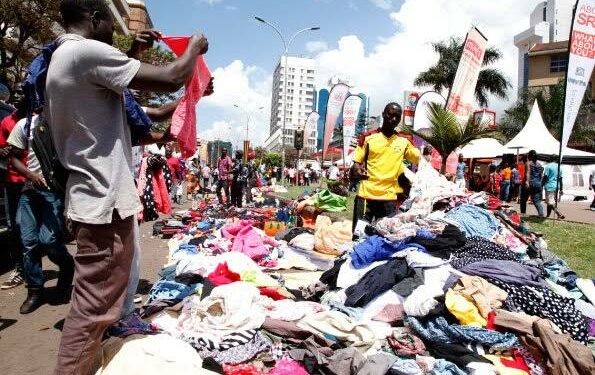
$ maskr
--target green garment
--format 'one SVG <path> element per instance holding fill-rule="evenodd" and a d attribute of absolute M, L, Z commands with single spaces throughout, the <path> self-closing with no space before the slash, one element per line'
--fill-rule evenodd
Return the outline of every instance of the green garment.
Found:
<path fill-rule="evenodd" d="M 313 200 L 315 207 L 322 211 L 331 212 L 338 212 L 345 211 L 346 209 L 347 198 L 333 193 L 325 189 L 326 190 L 321 191 L 312 197 L 311 200 Z"/>

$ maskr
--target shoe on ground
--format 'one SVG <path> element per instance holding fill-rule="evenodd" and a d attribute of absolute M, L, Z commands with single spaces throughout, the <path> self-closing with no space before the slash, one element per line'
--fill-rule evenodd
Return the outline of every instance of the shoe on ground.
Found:
<path fill-rule="evenodd" d="M 14 270 L 4 282 L 0 285 L 0 289 L 5 290 L 14 288 L 24 284 L 24 279 L 22 274 L 18 271 Z"/>
<path fill-rule="evenodd" d="M 20 314 L 28 314 L 33 312 L 37 309 L 44 304 L 44 298 L 42 289 L 29 289 L 28 294 L 26 299 L 23 303 L 20 308 Z"/>

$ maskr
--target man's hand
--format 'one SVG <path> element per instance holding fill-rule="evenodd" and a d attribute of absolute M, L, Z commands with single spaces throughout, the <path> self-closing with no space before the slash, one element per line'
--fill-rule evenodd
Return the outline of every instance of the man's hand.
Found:
<path fill-rule="evenodd" d="M 140 30 L 136 35 L 128 54 L 129 57 L 139 58 L 141 53 L 150 48 L 153 47 L 154 42 L 161 38 L 161 33 L 155 30 Z"/>
<path fill-rule="evenodd" d="M 368 178 L 367 172 L 360 163 L 355 163 L 353 167 L 353 175 L 356 179 L 361 180 L 367 180 Z"/>
<path fill-rule="evenodd" d="M 205 89 L 203 96 L 209 96 L 213 94 L 214 92 L 214 77 L 211 77 L 209 83 Z"/>
<path fill-rule="evenodd" d="M 197 53 L 200 55 L 206 54 L 208 50 L 209 44 L 207 38 L 202 34 L 197 34 L 199 35 L 194 34 L 191 38 L 189 42 L 189 48 L 192 48 L 199 52 Z"/>
<path fill-rule="evenodd" d="M 31 173 L 28 177 L 28 178 L 36 188 L 43 189 L 47 189 L 47 184 L 45 180 L 42 175 L 35 173 Z"/>
<path fill-rule="evenodd" d="M 0 158 L 7 158 L 10 154 L 10 147 L 3 147 L 5 148 L 0 148 Z"/>

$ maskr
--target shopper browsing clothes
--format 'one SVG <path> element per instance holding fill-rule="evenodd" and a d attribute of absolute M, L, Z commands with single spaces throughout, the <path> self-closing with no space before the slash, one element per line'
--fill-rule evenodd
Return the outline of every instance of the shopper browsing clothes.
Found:
<path fill-rule="evenodd" d="M 243 193 L 247 184 L 249 176 L 249 169 L 247 165 L 243 161 L 243 152 L 239 150 L 235 154 L 235 158 L 232 169 L 231 173 L 232 177 L 231 186 L 231 204 L 236 207 L 241 208 L 242 206 Z"/>
<path fill-rule="evenodd" d="M 227 155 L 227 149 L 223 148 L 221 152 L 221 156 L 217 164 L 218 176 L 216 191 L 217 197 L 220 204 L 224 204 L 221 192 L 223 190 L 225 194 L 225 202 L 227 205 L 231 205 L 230 185 L 231 177 L 232 177 L 231 172 L 233 166 L 233 162 L 231 158 Z"/>
<path fill-rule="evenodd" d="M 77 252 L 75 259 L 76 274 L 70 312 L 65 320 L 55 374 L 88 374 L 105 329 L 119 318 L 124 303 L 134 249 L 134 216 L 140 205 L 129 163 L 131 156 L 131 139 L 130 130 L 126 123 L 122 99 L 123 91 L 127 88 L 160 92 L 176 92 L 192 76 L 198 55 L 208 52 L 208 42 L 204 36 L 192 36 L 185 53 L 175 61 L 165 66 L 151 66 L 129 57 L 112 46 L 115 24 L 107 4 L 100 0 L 62 0 L 60 7 L 63 26 L 66 32 L 57 39 L 57 48 L 52 57 L 47 74 L 45 111 L 60 161 L 70 173 L 66 187 L 66 214 L 74 223 Z M 135 40 L 132 48 L 148 48 L 158 38 L 158 34 L 144 41 Z"/>
<path fill-rule="evenodd" d="M 49 186 L 43 176 L 41 166 L 35 152 L 31 146 L 33 131 L 40 122 L 39 116 L 33 116 L 28 136 L 25 129 L 26 119 L 21 119 L 16 125 L 10 134 L 7 142 L 12 146 L 11 155 L 11 162 L 14 167 L 26 180 L 20 197 L 17 214 L 23 248 L 23 270 L 28 292 L 27 297 L 20 308 L 20 314 L 27 314 L 34 311 L 44 303 L 44 277 L 42 267 L 42 259 L 45 253 L 59 268 L 59 273 L 57 285 L 58 298 L 64 301 L 69 295 L 74 273 L 74 262 L 64 243 L 64 222 L 63 218 L 64 206 L 60 195 Z M 22 161 L 22 155 L 27 152 L 26 166 Z"/>
<path fill-rule="evenodd" d="M 521 214 L 525 214 L 527 201 L 530 195 L 539 216 L 543 217 L 544 215 L 542 203 L 542 192 L 543 168 L 537 160 L 537 154 L 535 150 L 530 150 L 527 156 L 527 160 L 525 166 L 526 176 L 524 184 L 524 190 L 521 190 L 521 197 L 520 206 Z"/>
<path fill-rule="evenodd" d="M 380 131 L 369 135 L 359 144 L 354 152 L 352 174 L 356 179 L 360 180 L 359 187 L 354 205 L 353 226 L 354 232 L 357 225 L 358 220 L 363 219 L 369 222 L 394 214 L 396 209 L 397 194 L 403 193 L 403 188 L 399 185 L 398 178 L 404 169 L 403 158 L 416 165 L 419 163 L 420 153 L 407 139 L 397 136 L 395 129 L 401 120 L 402 108 L 396 103 L 388 103 L 383 112 L 383 123 Z"/>

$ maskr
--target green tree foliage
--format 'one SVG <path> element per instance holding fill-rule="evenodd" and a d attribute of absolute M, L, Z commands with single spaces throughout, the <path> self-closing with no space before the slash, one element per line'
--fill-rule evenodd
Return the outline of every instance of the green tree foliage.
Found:
<path fill-rule="evenodd" d="M 281 167 L 282 163 L 282 158 L 281 154 L 273 152 L 272 152 L 265 154 L 262 159 L 266 166 L 269 167 Z"/>
<path fill-rule="evenodd" d="M 165 65 L 175 60 L 175 55 L 171 52 L 162 48 L 158 45 L 144 51 L 140 57 L 140 61 L 153 65 Z M 174 100 L 181 94 L 178 93 L 168 94 L 149 92 L 140 92 L 138 96 L 138 100 L 142 105 L 149 106 L 161 105 Z M 124 52 L 129 51 L 134 37 L 133 35 L 127 36 L 119 34 L 114 35 L 114 46 Z"/>
<path fill-rule="evenodd" d="M 552 135 L 559 140 L 561 131 L 561 122 L 563 114 L 564 102 L 564 82 L 562 79 L 558 84 L 542 88 L 536 88 L 522 89 L 517 100 L 510 108 L 508 108 L 504 113 L 498 125 L 500 131 L 509 140 L 513 138 L 523 127 L 528 120 L 533 102 L 537 101 L 545 124 Z M 595 124 L 592 117 L 595 116 L 595 103 L 589 92 L 586 92 L 580 107 L 569 143 L 582 146 L 595 151 Z"/>
<path fill-rule="evenodd" d="M 53 40 L 60 28 L 58 23 L 60 19 L 58 7 L 61 2 L 54 0 L 0 0 L 0 81 L 4 82 L 13 91 L 25 77 L 27 67 L 38 53 L 43 45 Z"/>
<path fill-rule="evenodd" d="M 445 89 L 451 89 L 453 83 L 455 78 L 458 66 L 463 50 L 464 45 L 462 39 L 451 37 L 451 38 L 440 42 L 432 43 L 433 50 L 439 55 L 439 59 L 437 63 L 426 71 L 419 74 L 413 83 L 418 86 L 431 86 L 436 92 L 441 92 Z M 486 48 L 483 64 L 483 68 L 480 72 L 475 92 L 475 96 L 478 103 L 483 107 L 487 107 L 489 102 L 488 98 L 490 94 L 502 99 L 508 99 L 507 91 L 511 86 L 509 80 L 504 76 L 500 70 L 488 67 L 502 58 L 502 53 L 494 47 Z"/>
<path fill-rule="evenodd" d="M 460 124 L 455 114 L 441 105 L 433 103 L 429 105 L 428 113 L 428 117 L 432 125 L 430 130 L 415 131 L 411 126 L 403 126 L 404 132 L 418 136 L 431 145 L 442 157 L 441 173 L 445 173 L 448 156 L 459 148 L 463 147 L 473 140 L 488 137 L 494 137 L 497 133 L 493 130 L 475 124 L 471 115 L 465 124 Z"/>

